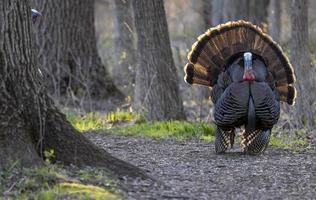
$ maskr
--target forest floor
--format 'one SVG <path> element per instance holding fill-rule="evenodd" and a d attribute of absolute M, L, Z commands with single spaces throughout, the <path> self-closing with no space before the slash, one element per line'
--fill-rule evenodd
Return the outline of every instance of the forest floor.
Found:
<path fill-rule="evenodd" d="M 311 143 L 308 149 L 296 149 L 288 150 L 270 146 L 264 154 L 259 156 L 255 156 L 245 155 L 239 152 L 238 143 L 232 152 L 222 155 L 216 155 L 214 152 L 214 142 L 207 142 L 197 139 L 191 139 L 187 141 L 181 141 L 174 139 L 155 139 L 147 137 L 137 136 L 126 136 L 110 134 L 103 132 L 89 132 L 84 134 L 90 139 L 99 146 L 117 157 L 133 164 L 147 171 L 147 173 L 156 179 L 159 183 L 152 183 L 144 181 L 125 182 L 128 199 L 316 199 L 316 143 Z"/>
<path fill-rule="evenodd" d="M 146 180 L 130 180 L 125 177 L 117 179 L 110 176 L 106 170 L 94 168 L 78 168 L 74 166 L 64 166 L 54 162 L 54 152 L 47 150 L 47 159 L 43 167 L 36 169 L 21 169 L 18 162 L 13 163 L 9 168 L 0 172 L 0 199 L 116 199 L 241 199 L 316 199 L 316 131 L 298 130 L 287 128 L 286 120 L 282 119 L 274 128 L 267 151 L 263 155 L 253 156 L 240 153 L 239 142 L 237 138 L 233 151 L 223 155 L 215 155 L 214 150 L 215 128 L 209 117 L 208 108 L 198 107 L 206 112 L 197 112 L 195 104 L 191 110 L 187 110 L 188 121 L 174 121 L 148 122 L 141 116 L 129 111 L 119 111 L 103 113 L 93 112 L 88 113 L 82 112 L 77 113 L 65 111 L 68 120 L 83 134 L 97 145 L 117 157 L 133 164 L 146 171 L 156 181 Z"/>

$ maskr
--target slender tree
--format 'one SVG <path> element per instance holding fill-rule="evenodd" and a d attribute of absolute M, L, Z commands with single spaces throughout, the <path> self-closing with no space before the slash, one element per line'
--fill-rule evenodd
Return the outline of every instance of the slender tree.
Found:
<path fill-rule="evenodd" d="M 262 27 L 265 27 L 267 24 L 268 12 L 269 0 L 223 0 L 223 4 L 224 21 L 234 20 L 238 20 L 242 19 L 245 20 L 250 21 L 253 23 Z"/>
<path fill-rule="evenodd" d="M 42 83 L 44 78 L 40 73 L 37 67 L 34 50 L 34 38 L 31 32 L 32 28 L 31 23 L 31 9 L 28 1 L 2 0 L 0 3 L 0 112 L 0 169 L 9 165 L 11 161 L 19 160 L 23 166 L 29 166 L 41 164 L 43 156 L 43 151 L 49 149 L 53 150 L 57 160 L 65 164 L 97 166 L 104 167 L 114 173 L 120 175 L 141 176 L 145 177 L 145 175 L 141 170 L 112 156 L 108 153 L 98 148 L 81 134 L 67 122 L 64 115 L 60 113 L 46 93 L 46 90 Z"/>
<path fill-rule="evenodd" d="M 39 0 L 33 0 L 33 6 L 44 13 L 36 31 L 36 35 L 39 63 L 48 83 L 48 87 L 54 97 L 58 97 L 68 95 L 79 97 L 98 99 L 105 99 L 112 96 L 124 97 L 115 86 L 105 67 L 102 63 L 97 51 L 94 22 L 94 0 Z"/>
<path fill-rule="evenodd" d="M 296 120 L 296 125 L 301 128 L 304 125 L 311 127 L 314 125 L 314 121 L 313 106 L 315 95 L 310 91 L 315 91 L 315 81 L 311 72 L 315 70 L 311 67 L 310 60 L 309 49 L 308 45 L 309 41 L 308 30 L 308 0 L 291 0 L 291 35 L 292 33 L 291 41 L 292 45 L 291 50 L 291 59 L 292 63 L 296 70 L 297 80 L 298 96 L 296 104 L 296 111 L 295 115 L 290 116 L 295 116 Z"/>
<path fill-rule="evenodd" d="M 136 62 L 134 39 L 133 31 L 134 33 L 133 15 L 131 6 L 131 2 L 127 0 L 113 0 L 114 5 L 115 25 L 114 37 L 115 59 L 116 65 L 112 71 L 114 83 L 123 91 L 127 94 L 133 93 L 133 86 L 135 82 Z"/>
<path fill-rule="evenodd" d="M 269 4 L 270 0 L 249 0 L 249 20 L 255 24 L 260 26 L 264 28 L 267 28 L 268 22 L 268 12 Z"/>
<path fill-rule="evenodd" d="M 212 1 L 214 0 L 202 0 L 201 3 L 201 5 L 199 7 L 200 11 L 199 12 L 201 16 L 202 22 L 202 30 L 199 32 L 203 33 L 208 29 L 212 27 Z M 198 93 L 199 99 L 201 104 L 203 104 L 203 100 L 208 99 L 210 96 L 210 89 L 206 87 L 201 87 L 198 89 Z M 200 113 L 202 113 L 202 110 L 200 110 Z M 196 3 L 195 1 L 192 3 Z"/>
<path fill-rule="evenodd" d="M 199 0 L 195 1 L 189 1 L 189 7 L 195 12 L 199 13 L 201 21 L 200 23 L 203 30 L 204 31 L 212 25 L 212 11 L 213 13 L 212 4 L 213 0 Z"/>
<path fill-rule="evenodd" d="M 135 24 L 138 40 L 137 44 L 139 65 L 137 70 L 135 92 L 135 104 L 137 108 L 143 110 L 149 120 L 184 119 L 184 115 L 182 101 L 179 91 L 178 80 L 176 70 L 172 56 L 165 12 L 164 7 L 163 0 L 133 0 L 132 3 L 135 16 Z"/>
<path fill-rule="evenodd" d="M 239 1 L 231 0 L 224 0 L 224 13 L 226 14 L 225 21 L 234 20 L 239 20 L 241 19 L 245 20 L 249 20 L 250 4 L 250 0 L 237 0 Z"/>
<path fill-rule="evenodd" d="M 217 25 L 224 22 L 224 11 L 223 13 L 224 7 L 224 1 L 222 0 L 212 0 L 212 23 L 213 25 Z"/>
<path fill-rule="evenodd" d="M 282 11 L 281 6 L 281 1 L 279 0 L 271 0 L 270 3 L 271 12 L 270 21 L 269 26 L 270 24 L 270 33 L 272 37 L 275 41 L 280 42 L 281 29 L 282 25 L 281 20 L 281 15 Z"/>
<path fill-rule="evenodd" d="M 206 29 L 210 28 L 212 25 L 212 0 L 202 0 L 202 11 L 203 15 L 202 13 L 205 29 Z"/>

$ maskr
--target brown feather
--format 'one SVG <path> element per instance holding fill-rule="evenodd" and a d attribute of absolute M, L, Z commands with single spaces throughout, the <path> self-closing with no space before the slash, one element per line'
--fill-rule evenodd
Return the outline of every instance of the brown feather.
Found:
<path fill-rule="evenodd" d="M 280 100 L 293 104 L 295 97 L 295 89 L 292 85 L 295 81 L 294 71 L 287 57 L 283 52 L 281 48 L 277 43 L 273 41 L 271 37 L 265 33 L 257 26 L 245 21 L 241 20 L 240 21 L 228 22 L 209 29 L 203 34 L 198 37 L 198 41 L 192 45 L 192 49 L 188 55 L 188 59 L 191 64 L 190 67 L 194 68 L 194 72 L 192 76 L 186 75 L 189 82 L 204 85 L 207 83 L 212 87 L 216 83 L 217 77 L 220 71 L 224 71 L 228 61 L 233 55 L 244 52 L 249 51 L 261 57 L 265 62 L 269 71 L 274 75 L 276 86 L 286 86 L 291 89 L 284 91 L 279 91 L 279 93 L 285 93 Z"/>

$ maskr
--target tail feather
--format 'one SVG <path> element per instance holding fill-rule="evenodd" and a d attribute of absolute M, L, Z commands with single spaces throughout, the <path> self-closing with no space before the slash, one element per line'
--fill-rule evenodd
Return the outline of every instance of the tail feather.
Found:
<path fill-rule="evenodd" d="M 290 90 L 279 92 L 281 101 L 287 102 L 290 104 L 294 102 L 295 96 L 295 89 L 292 85 L 295 81 L 295 76 L 294 71 L 287 57 L 283 52 L 281 48 L 277 43 L 273 41 L 271 37 L 263 32 L 260 28 L 248 22 L 240 20 L 240 21 L 225 23 L 209 29 L 203 34 L 198 37 L 198 41 L 193 44 L 191 52 L 188 55 L 189 62 L 186 66 L 185 70 L 186 76 L 185 80 L 191 84 L 198 84 L 207 85 L 211 87 L 215 85 L 219 74 L 224 70 L 231 57 L 239 53 L 250 51 L 263 59 L 268 69 L 273 75 L 278 90 L 280 86 L 289 86 Z M 291 91 L 291 95 L 287 93 Z"/>
<path fill-rule="evenodd" d="M 218 74 L 220 73 L 220 69 L 218 68 L 206 68 L 201 65 L 198 62 L 196 65 L 190 64 L 192 63 L 187 63 L 184 68 L 185 76 L 185 81 L 190 84 L 198 84 L 207 86 L 211 86 L 215 84 L 217 80 L 217 75 L 215 80 L 214 78 L 213 80 L 212 74 Z"/>
<path fill-rule="evenodd" d="M 293 105 L 295 103 L 295 99 L 297 94 L 296 95 L 296 90 L 293 86 L 287 85 L 283 85 L 285 86 L 281 86 L 277 87 L 278 93 L 279 91 L 280 99 L 280 100 L 286 102 L 291 105 Z"/>

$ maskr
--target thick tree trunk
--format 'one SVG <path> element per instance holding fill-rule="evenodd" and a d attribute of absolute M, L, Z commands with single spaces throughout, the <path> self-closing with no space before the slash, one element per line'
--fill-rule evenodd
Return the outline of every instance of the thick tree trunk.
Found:
<path fill-rule="evenodd" d="M 270 28 L 270 33 L 272 37 L 275 41 L 280 42 L 281 28 L 282 24 L 281 23 L 281 15 L 282 11 L 281 6 L 281 1 L 279 0 L 271 0 L 270 3 L 271 14 L 270 19 L 270 24 L 269 22 Z"/>
<path fill-rule="evenodd" d="M 133 15 L 131 6 L 131 2 L 127 0 L 114 0 L 113 3 L 114 3 L 115 27 L 114 36 L 115 60 L 116 66 L 112 69 L 113 79 L 115 83 L 121 90 L 125 92 L 125 94 L 129 94 L 133 93 L 136 71 L 136 62 L 134 38 L 133 31 L 134 33 Z"/>
<path fill-rule="evenodd" d="M 138 52 L 139 64 L 136 75 L 135 98 L 136 107 L 143 110 L 149 120 L 184 119 L 184 115 L 182 101 L 179 91 L 178 80 L 176 70 L 172 56 L 165 12 L 164 7 L 163 0 L 136 0 L 132 2 L 135 15 L 135 25 L 138 38 Z"/>
<path fill-rule="evenodd" d="M 297 97 L 295 115 L 290 116 L 295 116 L 296 120 L 296 124 L 298 127 L 307 126 L 312 127 L 314 124 L 313 105 L 315 96 L 312 91 L 315 91 L 315 86 L 312 70 L 315 70 L 311 67 L 310 60 L 310 56 L 308 44 L 309 40 L 308 33 L 308 0 L 292 0 L 291 7 L 291 21 L 292 37 L 291 60 L 293 65 L 295 68 L 297 77 L 298 99 Z"/>
<path fill-rule="evenodd" d="M 94 22 L 94 0 L 40 0 L 33 0 L 33 4 L 35 8 L 43 12 L 43 16 L 38 24 L 36 32 L 36 38 L 38 49 L 39 64 L 47 81 L 49 90 L 58 100 L 60 96 L 74 96 L 87 99 L 105 99 L 112 96 L 123 97 L 114 84 L 100 58 L 97 51 Z"/>
<path fill-rule="evenodd" d="M 34 40 L 31 34 L 31 15 L 28 1 L 2 0 L 0 3 L 0 131 L 0 168 L 6 167 L 12 161 L 20 160 L 23 167 L 36 164 L 40 164 L 43 157 L 43 151 L 49 149 L 53 149 L 57 160 L 65 164 L 87 165 L 104 167 L 110 171 L 121 176 L 125 175 L 147 177 L 142 171 L 135 167 L 113 157 L 103 150 L 99 149 L 71 126 L 66 120 L 63 114 L 60 113 L 46 93 L 46 90 L 42 83 L 43 78 L 37 68 L 36 63 L 33 45 Z"/>

